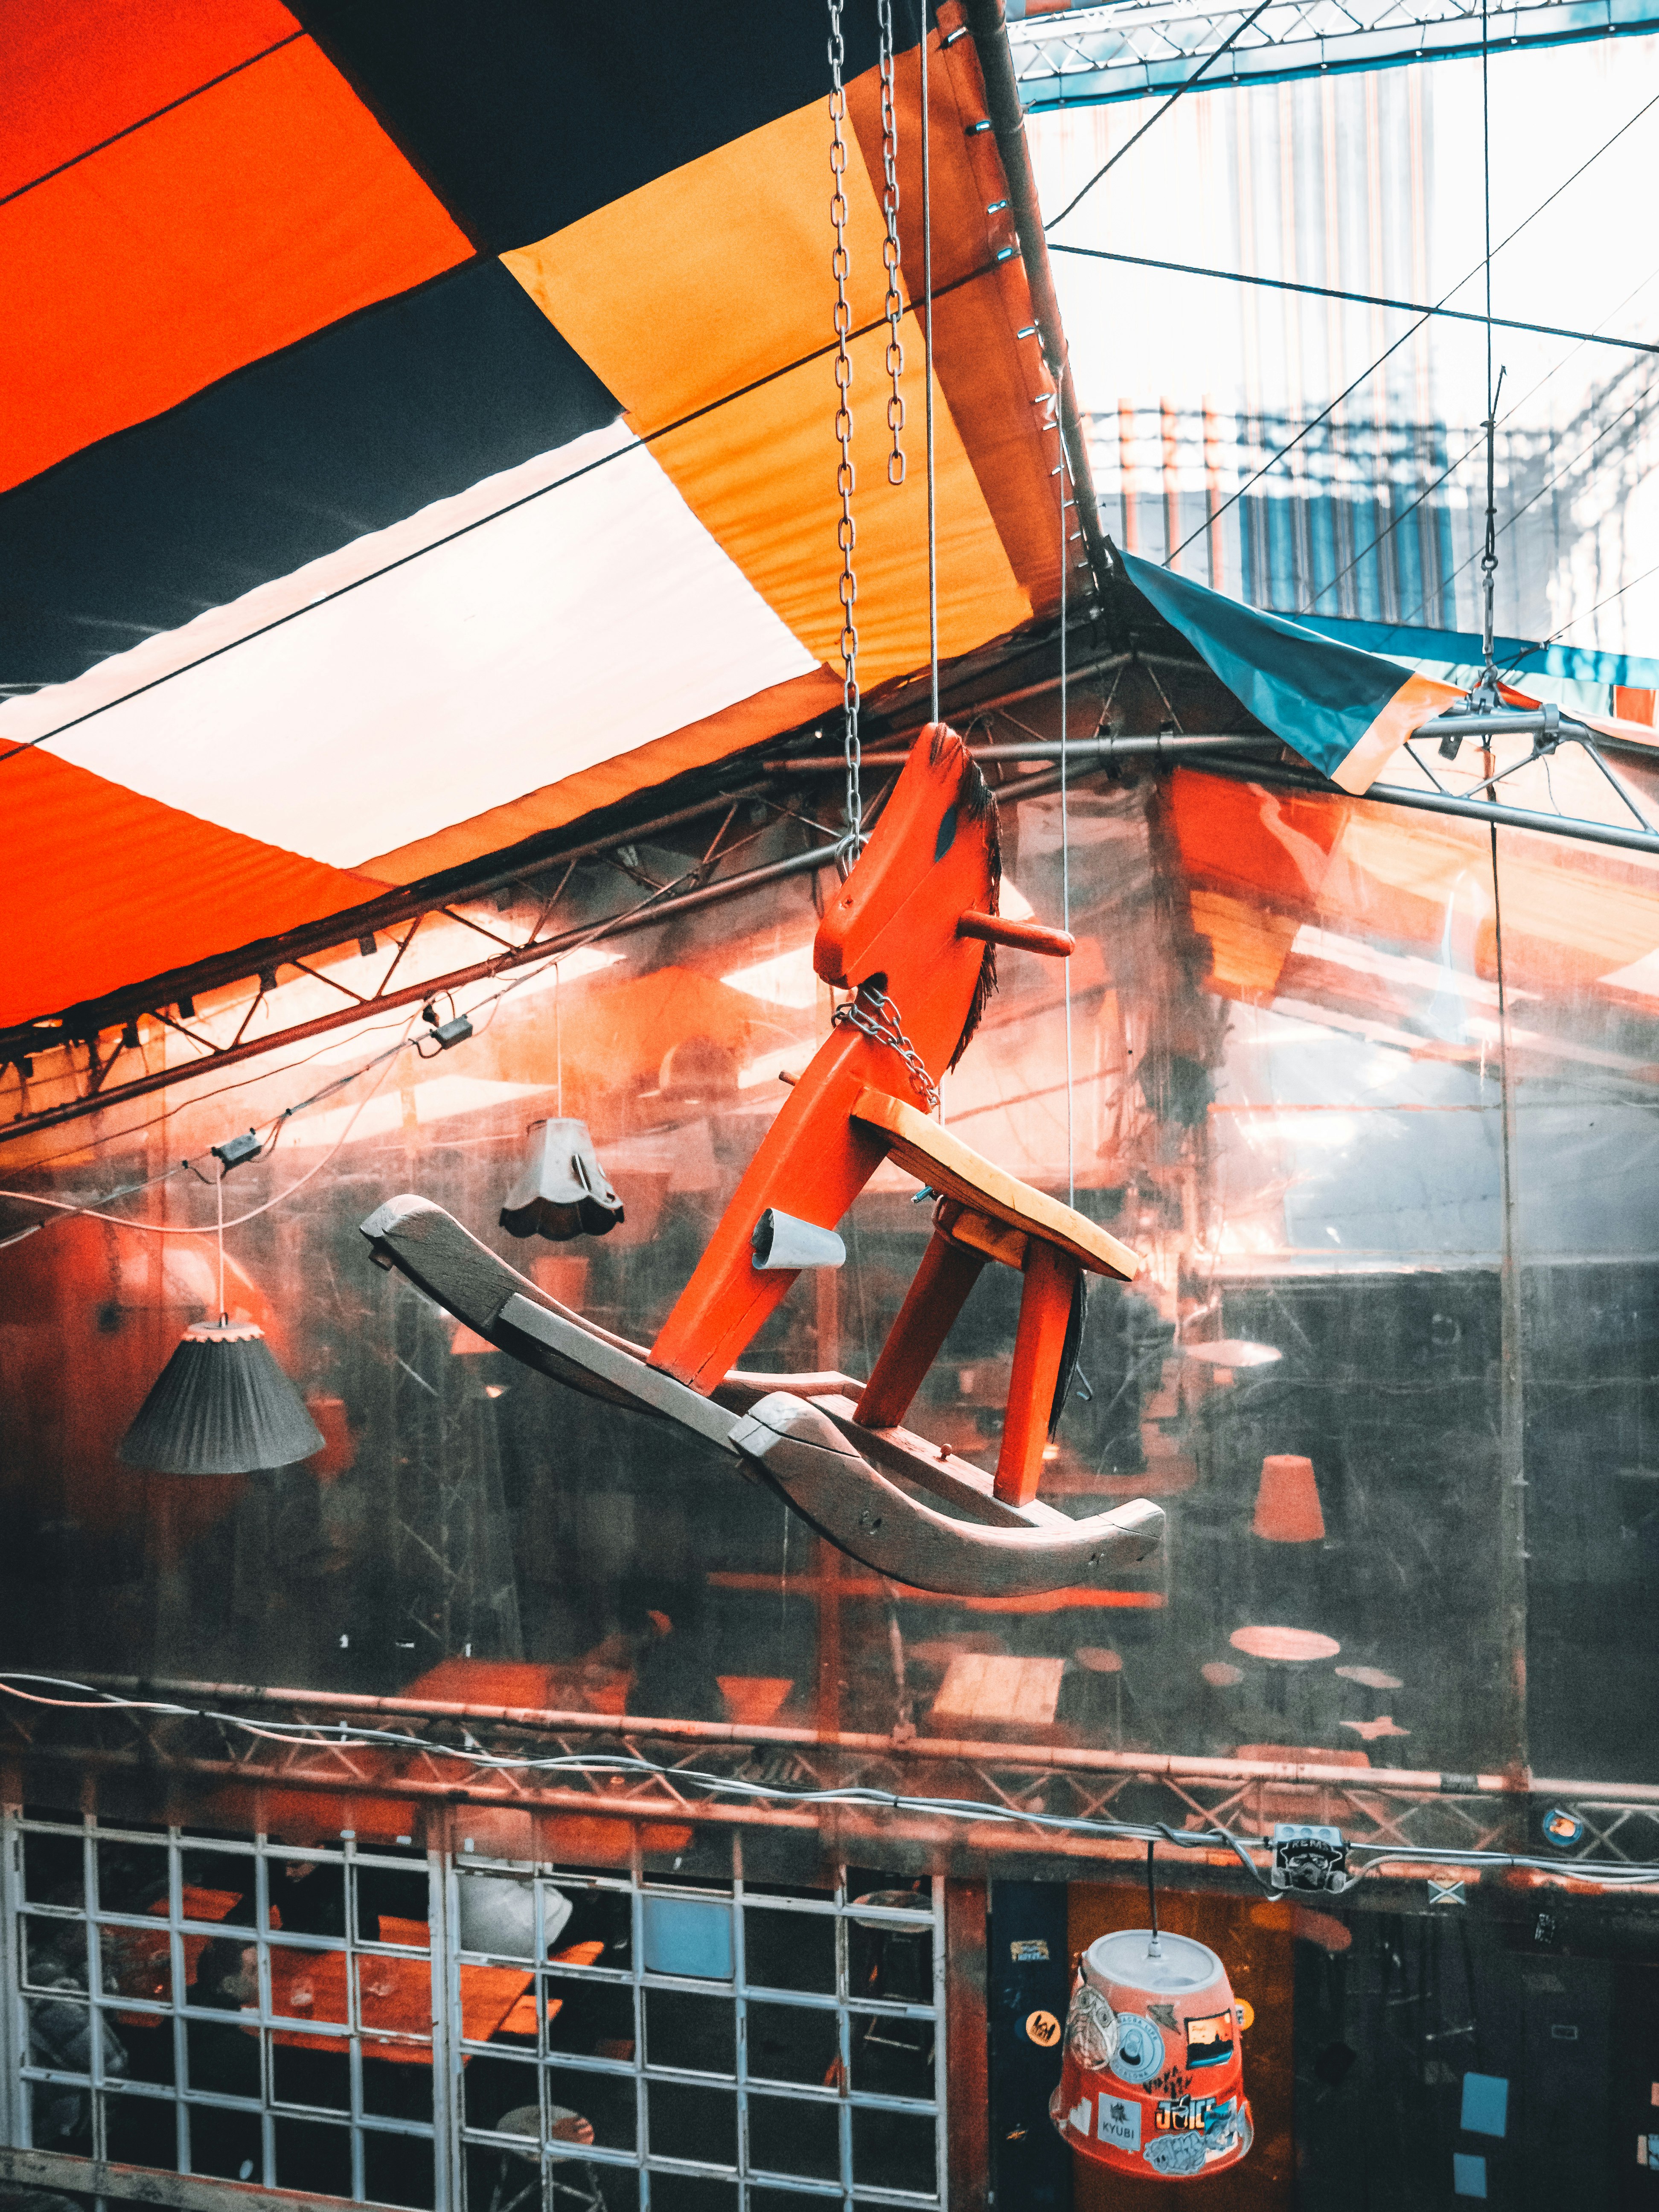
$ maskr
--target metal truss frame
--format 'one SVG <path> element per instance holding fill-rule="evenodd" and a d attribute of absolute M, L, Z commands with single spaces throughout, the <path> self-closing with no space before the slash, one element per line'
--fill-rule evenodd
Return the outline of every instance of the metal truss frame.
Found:
<path fill-rule="evenodd" d="M 1191 0 L 1114 0 L 1114 4 L 1062 9 L 1008 22 L 1008 38 L 1021 97 L 1028 112 L 1112 102 L 1172 92 L 1191 77 L 1194 66 L 1238 29 L 1250 12 L 1248 6 L 1194 8 Z M 1269 9 L 1205 75 L 1202 88 L 1279 81 L 1480 53 L 1482 11 L 1472 0 L 1284 0 Z M 1526 0 L 1489 14 L 1490 44 L 1504 49 L 1650 33 L 1659 27 L 1652 0 Z"/>
<path fill-rule="evenodd" d="M 444 1848 L 454 1820 L 483 1807 L 526 1814 L 549 1844 L 570 1818 L 817 1834 L 826 1855 L 863 1860 L 902 1850 L 912 1863 L 942 1873 L 1039 1862 L 1073 1879 L 1141 1864 L 1144 1842 L 1058 1826 L 1102 1820 L 1164 1825 L 1171 1838 L 1156 1847 L 1168 1875 L 1202 1887 L 1253 1887 L 1237 1852 L 1218 1845 L 1182 1846 L 1179 1832 L 1226 1828 L 1243 1839 L 1259 1884 L 1272 1865 L 1265 1835 L 1279 1821 L 1333 1824 L 1371 1861 L 1366 1890 L 1401 1903 L 1398 1884 L 1423 1885 L 1437 1869 L 1394 1852 L 1539 1854 L 1534 1809 L 1563 1808 L 1584 1822 L 1583 1839 L 1548 1873 L 1474 1866 L 1446 1869 L 1463 1881 L 1594 1888 L 1574 1859 L 1647 1866 L 1659 1859 L 1659 1788 L 1559 1779 L 1170 1754 L 652 1719 L 185 1681 L 146 1684 L 100 1677 L 112 1695 L 178 1703 L 186 1715 L 123 1704 L 65 1713 L 7 1701 L 0 1727 L 0 1761 L 71 1765 L 88 1784 L 144 1772 L 166 1778 L 172 1802 L 230 1790 L 258 1826 L 267 1800 L 299 1792 L 410 1806 L 409 1832 Z M 510 1760 L 595 1759 L 595 1771 L 488 1767 L 455 1753 L 468 1751 Z M 285 1725 L 347 1731 L 347 1739 L 271 1740 Z M 606 1758 L 647 1760 L 651 1771 L 618 1771 Z M 392 1731 L 401 1741 L 378 1744 L 357 1729 Z M 712 1792 L 699 1775 L 734 1784 L 732 1796 Z M 835 1793 L 838 1802 L 805 1803 L 803 1793 Z"/>
<path fill-rule="evenodd" d="M 827 828 L 791 793 L 791 786 L 844 769 L 839 757 L 806 751 L 739 763 L 747 781 L 719 787 L 693 803 L 572 845 L 539 839 L 471 872 L 458 871 L 203 966 L 0 1035 L 0 1075 L 14 1066 L 25 1075 L 19 1111 L 0 1123 L 0 1146 L 244 1062 L 269 1058 L 324 1034 L 481 986 L 598 943 L 611 941 L 835 863 L 836 847 Z M 1338 787 L 1286 754 L 1269 732 L 1109 732 L 1105 724 L 1091 740 L 980 744 L 971 749 L 992 769 L 1054 763 L 1044 773 L 1018 775 L 1007 789 L 1015 802 L 1057 788 L 1062 756 L 1071 781 L 1115 773 L 1123 760 L 1158 771 L 1183 759 L 1210 772 L 1340 799 Z M 1595 845 L 1659 853 L 1659 836 L 1600 757 L 1603 750 L 1655 763 L 1652 749 L 1597 731 L 1590 750 L 1636 821 L 1608 823 L 1448 790 L 1417 753 L 1407 753 L 1425 785 L 1374 783 L 1364 796 L 1374 802 L 1545 832 Z M 584 860 L 611 859 L 644 893 L 621 911 L 559 927 L 553 926 L 571 874 Z M 495 949 L 475 962 L 404 982 L 398 975 L 423 921 L 434 915 L 461 924 Z M 342 1004 L 307 1020 L 252 1035 L 252 1024 L 283 964 L 295 967 L 339 991 Z M 731 869 L 742 842 L 732 835 L 738 812 L 750 806 L 823 839 L 791 855 L 746 869 Z M 704 852 L 672 882 L 646 879 L 630 857 L 635 845 L 713 816 L 719 823 Z M 86 1054 L 75 1095 L 31 1109 L 27 1081 L 34 1053 L 75 1051 Z M 128 1075 L 118 1072 L 124 1053 L 143 1062 L 135 1007 L 195 1047 L 198 1057 Z M 512 886 L 537 898 L 540 908 L 526 935 L 512 939 L 463 907 Z M 1012 690 L 983 690 L 985 670 L 973 690 L 945 710 L 981 725 L 1011 705 L 1054 691 L 1053 675 Z M 352 944 L 386 960 L 379 977 L 360 993 L 308 962 Z M 222 1036 L 195 1022 L 193 994 L 220 990 L 241 980 L 258 980 L 257 994 L 223 1010 Z M 1073 674 L 1077 685 L 1135 663 L 1152 668 L 1196 665 L 1137 651 L 1086 658 Z M 863 758 L 871 769 L 896 769 L 906 756 L 894 746 L 920 726 L 896 716 Z"/>

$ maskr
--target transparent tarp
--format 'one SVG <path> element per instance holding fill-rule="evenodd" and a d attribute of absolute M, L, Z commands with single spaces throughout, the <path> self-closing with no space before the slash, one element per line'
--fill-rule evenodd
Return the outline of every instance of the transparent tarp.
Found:
<path fill-rule="evenodd" d="M 401 1056 L 286 1124 L 277 1146 L 226 1182 L 228 1231 L 228 1307 L 263 1324 L 327 1440 L 313 1462 L 246 1479 L 138 1474 L 113 1449 L 181 1328 L 216 1305 L 212 1189 L 182 1175 L 112 1206 L 132 1224 L 68 1218 L 0 1250 L 4 1660 L 39 1670 L 354 1690 L 648 1717 L 1226 1755 L 1291 1746 L 1352 1765 L 1647 1778 L 1651 1751 L 1620 1719 L 1655 1667 L 1640 1596 L 1653 1571 L 1659 1492 L 1646 1433 L 1655 1329 L 1654 1068 L 1659 1064 L 1659 878 L 1650 859 L 1505 830 L 1460 822 L 1181 770 L 1057 795 L 1001 792 L 1008 907 L 1059 921 L 1066 858 L 1079 952 L 1069 966 L 1004 952 L 1000 994 L 944 1097 L 947 1124 L 988 1158 L 1075 1204 L 1143 1256 L 1133 1285 L 1094 1285 L 1075 1395 L 1044 1462 L 1042 1496 L 1077 1515 L 1146 1495 L 1169 1514 L 1168 1545 L 1111 1587 L 1020 1600 L 945 1598 L 886 1585 L 688 1436 L 534 1376 L 370 1261 L 356 1225 L 388 1196 L 420 1192 L 586 1317 L 639 1341 L 659 1328 L 784 1091 L 827 1030 L 831 1001 L 811 969 L 816 879 L 804 875 L 576 953 L 505 995 L 455 1051 Z M 9 1178 L 77 1201 L 156 1174 L 368 1060 L 398 1031 L 325 1037 L 310 1059 L 212 1097 L 179 1085 L 112 1126 L 60 1130 Z M 846 1268 L 805 1275 L 744 1357 L 757 1369 L 867 1373 L 929 1233 L 915 1182 L 888 1165 L 849 1213 Z M 922 1392 L 911 1425 L 988 1468 L 994 1462 L 1018 1304 L 1015 1275 L 988 1267 Z M 534 1120 L 582 1117 L 628 1217 L 605 1238 L 514 1242 L 496 1222 Z M 635 883 L 683 873 L 686 853 L 628 848 Z M 578 913 L 610 911 L 594 862 L 564 892 Z"/>

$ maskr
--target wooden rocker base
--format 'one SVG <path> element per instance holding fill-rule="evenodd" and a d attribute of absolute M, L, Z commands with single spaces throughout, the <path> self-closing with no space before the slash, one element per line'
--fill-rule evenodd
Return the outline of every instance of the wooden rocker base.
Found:
<path fill-rule="evenodd" d="M 490 1252 L 442 1208 L 416 1195 L 391 1199 L 360 1225 L 378 1265 L 395 1269 L 469 1328 L 526 1365 L 597 1398 L 675 1421 L 735 1461 L 735 1471 L 766 1482 L 827 1540 L 875 1571 L 911 1586 L 949 1595 L 1034 1595 L 1063 1587 L 1095 1585 L 1146 1557 L 1163 1538 L 1164 1514 L 1141 1498 L 1086 1520 L 1073 1520 L 1035 1500 L 1021 1504 L 995 1497 L 991 1476 L 901 1428 L 868 1429 L 852 1417 L 862 1386 L 842 1374 L 769 1375 L 733 1370 L 708 1397 L 648 1364 L 644 1348 L 585 1322 Z M 912 1493 L 922 1488 L 957 1510 L 942 1513 Z"/>

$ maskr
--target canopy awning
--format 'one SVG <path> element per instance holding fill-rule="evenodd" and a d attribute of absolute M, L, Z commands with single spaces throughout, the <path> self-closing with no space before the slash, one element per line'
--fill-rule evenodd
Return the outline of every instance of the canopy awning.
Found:
<path fill-rule="evenodd" d="M 0 792 L 8 826 L 0 1022 L 26 1021 L 354 907 L 380 890 L 500 849 L 830 710 L 841 699 L 829 72 L 816 11 L 676 8 L 625 40 L 591 15 L 510 0 L 461 17 L 434 0 L 232 0 L 160 13 L 41 3 L 11 48 L 0 246 L 16 323 L 40 339 L 8 355 L 0 555 L 15 581 L 1 615 Z M 1062 544 L 1053 407 L 992 134 L 975 49 L 945 8 L 929 66 L 941 653 L 967 653 L 1056 605 Z M 868 688 L 924 665 L 927 652 L 923 346 L 920 50 L 896 58 L 906 471 L 890 483 L 882 114 L 873 12 L 848 27 L 848 210 L 861 681 Z"/>

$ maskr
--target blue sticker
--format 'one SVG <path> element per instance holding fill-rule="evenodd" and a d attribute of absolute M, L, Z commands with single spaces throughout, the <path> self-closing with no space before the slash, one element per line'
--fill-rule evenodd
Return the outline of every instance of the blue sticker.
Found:
<path fill-rule="evenodd" d="M 1140 2144 L 1141 2106 L 1138 2100 L 1113 2098 L 1104 2092 L 1099 2094 L 1097 2133 L 1099 2141 L 1132 2153 L 1139 2150 Z"/>
<path fill-rule="evenodd" d="M 1475 2132 L 1502 2139 L 1506 2130 L 1508 2079 L 1469 2072 L 1463 2078 L 1460 2126 L 1465 2132 Z"/>
<path fill-rule="evenodd" d="M 1453 2155 L 1454 2175 L 1453 2179 L 1454 2194 L 1460 2197 L 1483 2199 L 1487 2197 L 1486 2176 L 1486 2160 L 1484 2156 L 1455 2152 Z"/>
<path fill-rule="evenodd" d="M 1559 1806 L 1546 1814 L 1541 1824 L 1545 1838 L 1559 1849 L 1568 1850 L 1582 1840 L 1586 1832 L 1586 1824 L 1582 1818 Z"/>
<path fill-rule="evenodd" d="M 1119 2038 L 1116 2050 L 1110 2061 L 1111 2070 L 1125 2081 L 1136 2084 L 1151 2081 L 1162 2071 L 1164 2063 L 1164 2046 L 1161 2033 L 1149 2019 L 1130 2013 L 1118 2014 Z"/>
<path fill-rule="evenodd" d="M 1200 2172 L 1206 2161 L 1205 2141 L 1201 2132 L 1164 2135 L 1150 2144 L 1142 2154 L 1146 2162 L 1159 2173 L 1174 2176 L 1188 2176 Z"/>

